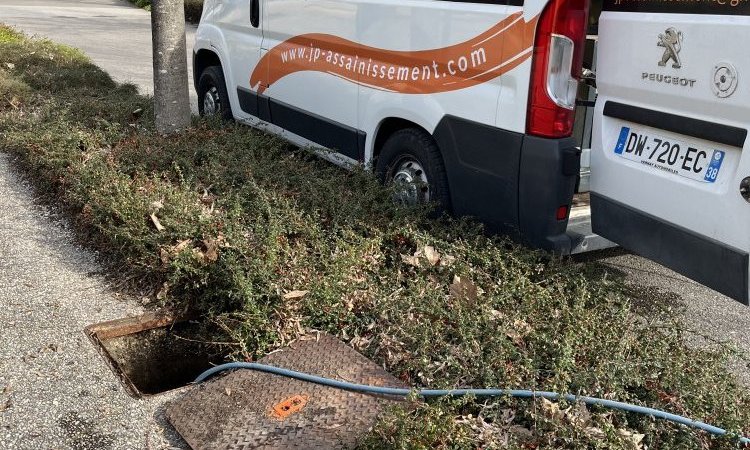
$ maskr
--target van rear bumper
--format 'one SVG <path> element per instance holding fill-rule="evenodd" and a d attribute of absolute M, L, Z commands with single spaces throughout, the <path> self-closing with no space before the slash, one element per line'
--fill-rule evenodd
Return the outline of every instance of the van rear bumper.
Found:
<path fill-rule="evenodd" d="M 557 220 L 558 209 L 564 205 L 570 211 L 580 172 L 580 151 L 574 139 L 546 139 L 525 135 L 522 148 L 519 181 L 519 227 L 523 241 L 536 247 L 569 255 L 573 246 L 571 236 L 567 234 L 568 216 L 563 220 Z"/>
<path fill-rule="evenodd" d="M 557 139 L 546 139 L 500 129 L 452 116 L 445 116 L 437 126 L 434 136 L 443 154 L 450 188 L 453 213 L 458 215 L 473 216 L 485 223 L 489 231 L 506 234 L 530 246 L 568 255 L 575 245 L 574 238 L 566 233 L 568 218 L 557 220 L 557 211 L 562 205 L 570 208 L 580 173 L 580 151 L 573 138 Z"/>
<path fill-rule="evenodd" d="M 618 242 L 623 247 L 649 259 L 653 260 L 746 305 L 750 304 L 748 296 L 748 269 L 750 257 L 747 252 L 674 225 L 603 196 L 591 193 L 593 232 Z"/>

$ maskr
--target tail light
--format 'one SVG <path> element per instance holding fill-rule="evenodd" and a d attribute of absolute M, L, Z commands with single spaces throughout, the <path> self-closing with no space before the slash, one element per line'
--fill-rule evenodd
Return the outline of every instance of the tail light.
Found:
<path fill-rule="evenodd" d="M 582 65 L 588 18 L 589 0 L 550 0 L 542 13 L 538 22 L 533 53 L 532 73 L 527 126 L 527 132 L 533 135 L 552 138 L 567 137 L 572 134 L 576 96 Z"/>

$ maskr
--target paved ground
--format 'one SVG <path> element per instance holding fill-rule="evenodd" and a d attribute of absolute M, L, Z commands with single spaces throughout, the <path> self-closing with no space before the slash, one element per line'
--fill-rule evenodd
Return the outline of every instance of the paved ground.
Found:
<path fill-rule="evenodd" d="M 84 327 L 100 321 L 138 314 L 141 310 L 135 301 L 123 299 L 110 292 L 98 274 L 102 270 L 92 254 L 75 247 L 70 233 L 43 208 L 36 206 L 28 187 L 14 175 L 5 156 L 0 155 L 0 323 L 0 449 L 100 448 L 129 449 L 182 447 L 179 439 L 164 433 L 161 408 L 169 396 L 140 401 L 129 398 L 82 332 Z M 22 30 L 81 48 L 119 81 L 134 82 L 145 94 L 152 91 L 149 16 L 121 0 L 0 0 L 0 21 L 16 26 Z M 687 323 L 718 340 L 730 342 L 750 353 L 750 309 L 639 257 L 621 252 L 606 252 L 585 257 L 622 273 L 630 284 L 642 287 L 651 296 L 665 296 L 684 308 Z M 732 367 L 743 382 L 750 386 L 750 370 L 739 362 Z"/>
<path fill-rule="evenodd" d="M 140 314 L 142 310 L 136 301 L 113 294 L 99 275 L 102 269 L 96 262 L 96 255 L 76 247 L 69 231 L 44 208 L 37 206 L 28 186 L 13 174 L 6 155 L 0 154 L 0 312 L 0 449 L 155 449 L 182 448 L 186 446 L 164 421 L 162 407 L 175 395 L 169 394 L 146 400 L 135 400 L 128 395 L 82 331 L 86 326 L 103 321 Z M 150 24 L 149 13 L 120 0 L 0 0 L 0 22 L 12 25 L 28 33 L 80 48 L 118 81 L 133 83 L 145 94 L 153 93 Z M 188 51 L 190 55 L 195 26 L 188 26 Z M 195 95 L 191 90 L 192 108 L 196 111 Z"/>
<path fill-rule="evenodd" d="M 613 271 L 624 276 L 626 283 L 639 288 L 645 298 L 666 298 L 678 311 L 682 311 L 683 320 L 696 334 L 689 337 L 689 342 L 694 345 L 703 346 L 711 346 L 719 342 L 727 343 L 744 353 L 744 357 L 735 358 L 730 367 L 742 384 L 750 388 L 750 308 L 682 276 L 662 266 L 651 261 L 615 248 L 585 257 L 588 260 L 597 261 Z"/>
<path fill-rule="evenodd" d="M 0 22 L 17 27 L 26 33 L 43 37 L 81 49 L 91 57 L 95 63 L 111 74 L 116 81 L 136 84 L 142 93 L 151 95 L 153 91 L 153 77 L 150 14 L 123 0 L 0 0 Z M 189 73 L 191 78 L 192 46 L 196 25 L 188 25 L 186 30 Z M 191 109 L 197 114 L 197 101 L 190 77 Z"/>
<path fill-rule="evenodd" d="M 128 396 L 115 376 L 83 333 L 86 326 L 108 320 L 140 314 L 142 310 L 133 299 L 127 299 L 112 293 L 99 274 L 103 269 L 96 263 L 96 255 L 76 247 L 70 232 L 44 208 L 35 205 L 30 188 L 12 173 L 7 155 L 0 153 L 0 289 L 0 420 L 0 450 L 63 449 L 156 449 L 182 447 L 179 438 L 163 434 L 164 420 L 159 408 L 174 396 L 170 394 L 147 400 L 136 400 Z"/>

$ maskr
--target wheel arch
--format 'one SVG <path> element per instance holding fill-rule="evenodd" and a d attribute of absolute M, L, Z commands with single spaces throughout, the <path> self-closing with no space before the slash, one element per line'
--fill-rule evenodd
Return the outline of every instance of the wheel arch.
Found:
<path fill-rule="evenodd" d="M 433 141 L 435 140 L 434 136 L 425 128 L 415 122 L 399 117 L 392 116 L 394 117 L 388 117 L 382 120 L 376 129 L 372 150 L 372 156 L 370 159 L 370 163 L 374 169 L 374 167 L 383 147 L 389 138 L 395 133 L 403 129 L 414 128 L 421 130 L 432 137 Z M 436 145 L 440 148 L 437 141 L 435 141 Z M 442 157 L 442 149 L 440 152 Z"/>
<path fill-rule="evenodd" d="M 193 76 L 194 88 L 197 89 L 199 80 L 201 75 L 206 68 L 214 65 L 222 67 L 222 69 L 226 74 L 220 56 L 212 49 L 203 48 L 198 50 L 194 53 L 193 62 Z"/>

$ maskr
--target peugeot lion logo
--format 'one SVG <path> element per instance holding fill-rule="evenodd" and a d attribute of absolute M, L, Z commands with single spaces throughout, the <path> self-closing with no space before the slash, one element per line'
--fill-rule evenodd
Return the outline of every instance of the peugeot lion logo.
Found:
<path fill-rule="evenodd" d="M 672 68 L 679 70 L 682 66 L 680 55 L 683 38 L 683 33 L 672 27 L 668 27 L 663 34 L 659 34 L 659 38 L 658 47 L 664 47 L 664 52 L 657 66 L 666 67 L 669 62 L 672 61 Z M 692 88 L 695 86 L 698 80 L 668 73 L 649 72 L 643 71 L 641 77 L 642 80 L 648 82 L 655 82 L 667 89 L 667 85 L 679 87 Z"/>
<path fill-rule="evenodd" d="M 679 55 L 683 38 L 683 34 L 681 31 L 677 31 L 674 27 L 669 27 L 664 34 L 659 34 L 659 41 L 657 45 L 665 48 L 662 58 L 658 65 L 664 67 L 670 60 L 674 60 L 672 67 L 676 69 L 681 68 L 681 61 Z"/>

